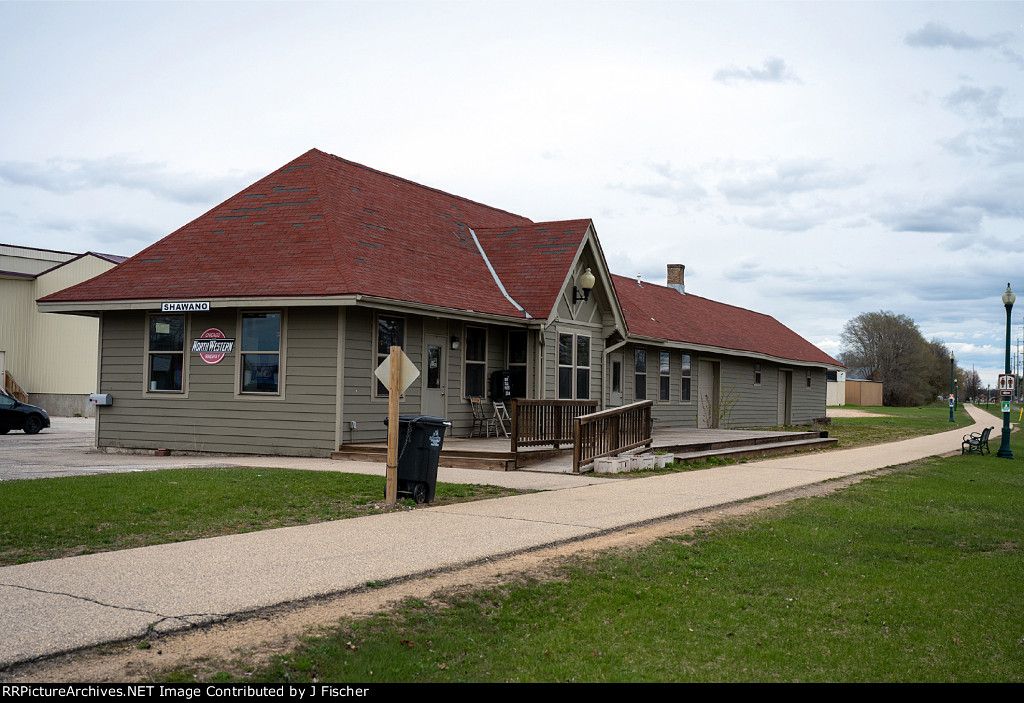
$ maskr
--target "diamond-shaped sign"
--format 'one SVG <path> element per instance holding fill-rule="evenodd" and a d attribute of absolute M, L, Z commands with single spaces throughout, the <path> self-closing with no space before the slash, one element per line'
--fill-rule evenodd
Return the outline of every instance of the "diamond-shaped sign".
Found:
<path fill-rule="evenodd" d="M 405 355 L 404 351 L 399 350 L 401 366 L 400 374 L 399 393 L 401 394 L 420 376 L 420 371 L 409 358 Z M 390 379 L 390 366 L 391 356 L 389 355 L 377 368 L 374 373 L 384 386 L 387 389 Z"/>

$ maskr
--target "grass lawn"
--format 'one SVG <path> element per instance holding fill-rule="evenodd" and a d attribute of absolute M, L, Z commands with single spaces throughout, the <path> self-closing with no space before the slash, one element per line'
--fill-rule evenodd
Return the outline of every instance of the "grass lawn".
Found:
<path fill-rule="evenodd" d="M 1024 461 L 972 456 L 928 461 L 859 483 L 829 496 L 800 500 L 706 532 L 682 534 L 635 552 L 606 554 L 574 562 L 558 581 L 534 582 L 443 597 L 439 604 L 410 600 L 395 612 L 345 621 L 326 635 L 307 638 L 293 653 L 277 659 L 269 668 L 252 671 L 244 660 L 213 680 L 378 682 L 733 681 L 1024 681 L 1024 553 Z M 1013 452 L 1024 457 L 1024 440 L 1015 432 Z M 190 671 L 178 669 L 169 680 L 192 680 Z"/>
<path fill-rule="evenodd" d="M 11 481 L 0 483 L 0 566 L 105 551 L 382 513 L 385 479 L 379 476 L 267 468 L 227 468 L 223 469 L 186 469 Z M 515 490 L 491 486 L 438 483 L 434 505 L 515 494 Z M 410 509 L 410 500 L 398 509 Z"/>

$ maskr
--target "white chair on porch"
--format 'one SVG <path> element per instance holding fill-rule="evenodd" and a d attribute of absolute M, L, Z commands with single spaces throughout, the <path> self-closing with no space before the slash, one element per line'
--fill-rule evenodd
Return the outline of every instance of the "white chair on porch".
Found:
<path fill-rule="evenodd" d="M 498 427 L 500 427 L 501 431 L 506 437 L 510 437 L 511 419 L 504 402 L 500 401 L 493 401 L 493 404 L 495 412 L 494 419 L 496 423 L 495 431 L 497 436 Z"/>

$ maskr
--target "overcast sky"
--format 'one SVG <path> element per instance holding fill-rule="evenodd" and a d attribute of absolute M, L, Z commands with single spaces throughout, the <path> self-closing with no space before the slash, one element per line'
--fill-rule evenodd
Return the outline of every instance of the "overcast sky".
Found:
<path fill-rule="evenodd" d="M 688 292 L 772 315 L 834 356 L 844 323 L 861 312 L 888 310 L 914 318 L 926 338 L 940 338 L 992 385 L 1003 364 L 1006 314 L 999 298 L 1009 281 L 1020 295 L 1024 286 L 1024 2 L 489 2 L 419 2 L 0 3 L 0 242 L 63 250 L 132 255 L 312 147 L 539 221 L 592 217 L 612 272 L 664 284 L 666 263 L 685 263 Z M 1022 336 L 1024 297 L 1015 307 L 1013 340 Z"/>

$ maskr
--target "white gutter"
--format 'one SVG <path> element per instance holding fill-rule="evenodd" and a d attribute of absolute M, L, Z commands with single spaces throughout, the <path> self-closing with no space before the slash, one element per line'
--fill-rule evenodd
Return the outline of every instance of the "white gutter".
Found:
<path fill-rule="evenodd" d="M 491 264 L 476 235 L 472 228 L 468 228 L 479 251 L 483 259 L 495 282 L 503 295 L 512 305 L 523 313 L 527 319 L 532 319 L 531 315 L 510 296 Z"/>

